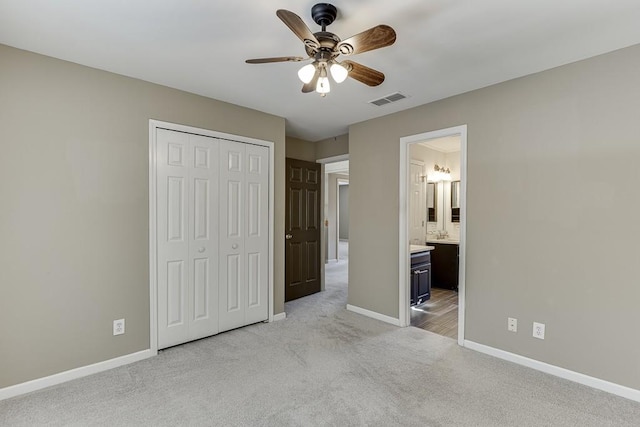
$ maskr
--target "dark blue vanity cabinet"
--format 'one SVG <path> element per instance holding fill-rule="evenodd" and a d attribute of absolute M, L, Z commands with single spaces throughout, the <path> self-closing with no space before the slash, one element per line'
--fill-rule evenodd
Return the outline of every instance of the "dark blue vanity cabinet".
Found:
<path fill-rule="evenodd" d="M 430 251 L 424 251 L 411 254 L 411 270 L 410 275 L 411 289 L 410 291 L 411 305 L 417 305 L 429 300 L 431 293 L 431 255 Z"/>

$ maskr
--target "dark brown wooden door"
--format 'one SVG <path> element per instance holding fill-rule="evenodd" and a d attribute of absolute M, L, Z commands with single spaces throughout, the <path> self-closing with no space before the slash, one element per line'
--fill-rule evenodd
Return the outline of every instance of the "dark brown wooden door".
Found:
<path fill-rule="evenodd" d="M 321 191 L 321 173 L 320 164 L 294 159 L 286 158 L 286 178 L 285 255 L 285 302 L 321 291 L 320 273 Z"/>

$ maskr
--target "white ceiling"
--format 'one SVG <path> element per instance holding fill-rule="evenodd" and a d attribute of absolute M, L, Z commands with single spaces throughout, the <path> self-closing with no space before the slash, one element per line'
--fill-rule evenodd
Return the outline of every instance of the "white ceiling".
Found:
<path fill-rule="evenodd" d="M 440 152 L 447 153 L 459 152 L 461 149 L 461 138 L 458 134 L 454 136 L 449 136 L 440 138 L 430 139 L 419 144 Z"/>
<path fill-rule="evenodd" d="M 333 83 L 331 93 L 324 99 L 315 93 L 303 94 L 296 73 L 303 63 L 244 64 L 247 58 L 279 56 L 305 56 L 301 41 L 274 15 L 277 8 L 287 9 L 299 15 L 315 33 L 320 28 L 311 20 L 310 10 L 315 1 L 287 0 L 260 2 L 252 0 L 0 0 L 0 43 L 180 89 L 286 118 L 287 135 L 314 141 L 346 133 L 349 125 L 510 79 L 640 43 L 640 0 L 407 0 L 333 0 L 339 12 L 337 20 L 327 29 L 344 39 L 378 24 L 389 24 L 397 31 L 397 42 L 392 46 L 349 58 L 384 72 L 387 78 L 381 86 L 371 88 L 351 79 L 339 85 Z M 409 95 L 408 99 L 380 107 L 372 106 L 367 102 L 397 91 Z"/>

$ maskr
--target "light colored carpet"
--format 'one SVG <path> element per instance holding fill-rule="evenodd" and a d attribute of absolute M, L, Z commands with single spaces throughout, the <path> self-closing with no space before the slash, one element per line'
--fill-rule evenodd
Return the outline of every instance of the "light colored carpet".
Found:
<path fill-rule="evenodd" d="M 522 367 L 459 347 L 454 340 L 412 327 L 402 329 L 346 311 L 345 261 L 328 265 L 327 291 L 286 304 L 287 320 L 268 324 L 258 324 L 163 351 L 157 357 L 16 398 L 0 402 L 0 426 L 58 425 L 63 426 L 173 426 L 177 425 L 212 426 L 348 426 L 352 425 L 405 426 L 639 426 L 640 404 Z"/>

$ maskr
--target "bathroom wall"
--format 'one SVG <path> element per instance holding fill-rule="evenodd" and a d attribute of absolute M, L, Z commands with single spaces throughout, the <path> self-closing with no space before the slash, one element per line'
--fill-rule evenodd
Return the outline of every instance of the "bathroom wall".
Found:
<path fill-rule="evenodd" d="M 459 241 L 460 231 L 460 224 L 451 222 L 450 199 L 451 201 L 450 182 L 436 182 L 437 194 L 437 222 L 427 222 L 425 241 L 429 239 L 439 230 L 446 230 L 451 238 Z M 445 153 L 416 143 L 410 146 L 410 158 L 424 162 L 427 178 L 431 174 L 436 164 L 450 169 L 452 181 L 460 179 L 460 152 Z"/>

